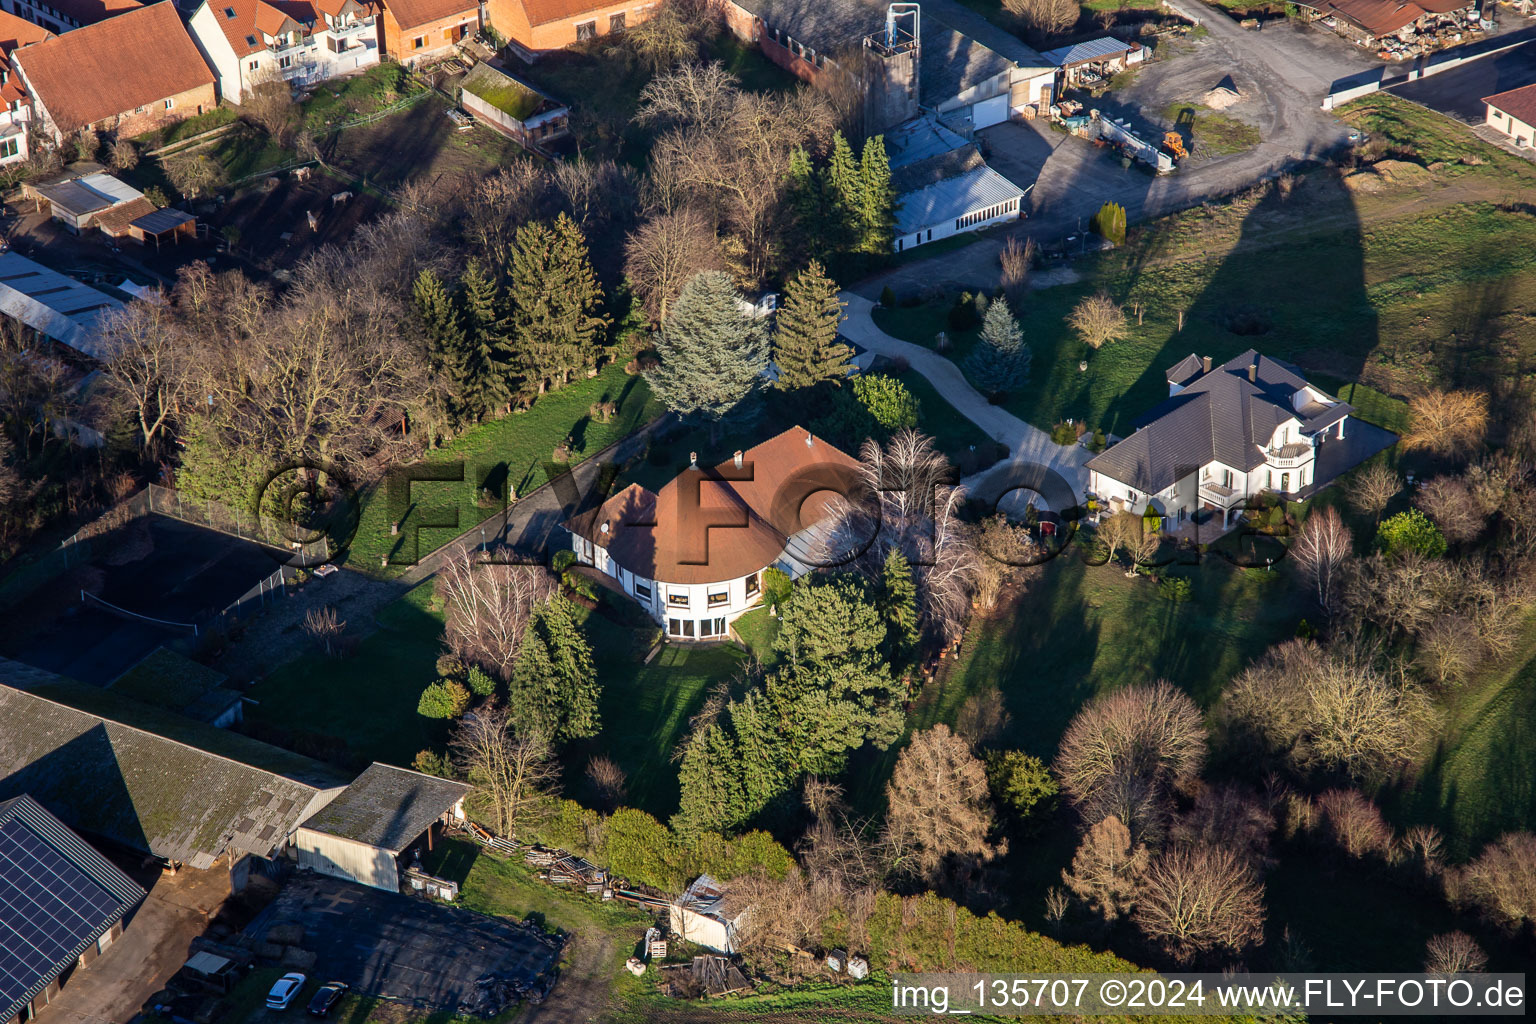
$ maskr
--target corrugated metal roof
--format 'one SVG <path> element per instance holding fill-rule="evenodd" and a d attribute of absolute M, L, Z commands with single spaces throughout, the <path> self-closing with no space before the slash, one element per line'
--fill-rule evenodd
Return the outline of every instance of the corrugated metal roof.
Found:
<path fill-rule="evenodd" d="M 35 190 L 49 201 L 51 205 L 75 217 L 106 209 L 113 205 L 112 199 L 88 187 L 78 180 L 70 180 L 54 184 L 40 186 Z"/>
<path fill-rule="evenodd" d="M 968 142 L 964 137 L 945 127 L 933 118 L 925 116 L 908 121 L 885 133 L 884 140 L 890 168 L 894 170 L 967 146 Z"/>
<path fill-rule="evenodd" d="M 1042 52 L 1042 56 L 1052 64 L 1059 67 L 1064 67 L 1087 61 L 1102 59 L 1141 48 L 1136 44 L 1132 44 L 1110 37 L 1103 37 L 1098 39 L 1082 42 Z"/>
<path fill-rule="evenodd" d="M 0 253 L 0 313 L 13 317 L 42 334 L 95 358 L 101 358 L 100 337 L 100 321 L 108 312 L 123 308 L 123 303 L 95 289 L 13 252 Z"/>
<path fill-rule="evenodd" d="M 900 196 L 896 231 L 899 235 L 913 233 L 922 228 L 955 219 L 965 214 L 1024 196 L 1022 189 L 989 167 L 983 166 Z"/>
<path fill-rule="evenodd" d="M 157 235 L 173 229 L 185 223 L 195 221 L 194 217 L 182 211 L 170 208 L 164 208 L 142 216 L 131 222 L 133 227 L 138 228 L 148 234 Z"/>
<path fill-rule="evenodd" d="M 302 828 L 358 842 L 395 853 L 403 851 L 442 815 L 448 812 L 470 792 L 471 787 L 465 784 L 375 762 L 338 796 L 315 815 L 302 823 Z"/>
<path fill-rule="evenodd" d="M 115 203 L 121 203 L 144 197 L 143 193 L 109 174 L 99 172 L 82 176 L 79 181 L 91 189 L 108 197 Z"/>

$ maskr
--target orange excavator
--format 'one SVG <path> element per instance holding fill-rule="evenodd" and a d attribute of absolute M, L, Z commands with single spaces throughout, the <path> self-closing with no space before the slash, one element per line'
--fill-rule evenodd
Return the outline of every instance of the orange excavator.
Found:
<path fill-rule="evenodd" d="M 1176 131 L 1167 131 L 1164 136 L 1163 149 L 1176 160 L 1182 160 L 1188 155 L 1184 145 L 1182 135 Z"/>

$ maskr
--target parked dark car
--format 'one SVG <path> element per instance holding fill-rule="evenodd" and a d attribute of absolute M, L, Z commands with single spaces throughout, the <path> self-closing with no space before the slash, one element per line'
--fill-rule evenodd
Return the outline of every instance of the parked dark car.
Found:
<path fill-rule="evenodd" d="M 348 989 L 348 984 L 333 981 L 322 986 L 312 997 L 307 1008 L 308 1013 L 315 1016 L 325 1017 Z"/>

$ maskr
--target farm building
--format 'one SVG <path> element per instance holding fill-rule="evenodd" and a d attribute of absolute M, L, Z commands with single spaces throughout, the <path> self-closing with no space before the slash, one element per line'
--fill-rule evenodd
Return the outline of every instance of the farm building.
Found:
<path fill-rule="evenodd" d="M 657 0 L 543 0 L 487 0 L 488 21 L 516 49 L 529 56 L 565 48 L 597 37 L 621 32 L 647 19 L 659 5 Z"/>
<path fill-rule="evenodd" d="M 1536 145 L 1536 83 L 1528 86 L 1482 98 L 1486 108 L 1486 123 L 1507 137 L 1518 147 L 1528 147 Z"/>
<path fill-rule="evenodd" d="M 669 930 L 684 941 L 725 953 L 735 953 L 738 949 L 738 931 L 745 923 L 750 910 L 743 900 L 708 875 L 700 875 L 669 908 Z"/>
<path fill-rule="evenodd" d="M 1063 87 L 1094 83 L 1145 59 L 1146 50 L 1140 43 L 1128 43 L 1112 37 L 1104 37 L 1042 52 L 1042 56 L 1060 70 Z"/>
<path fill-rule="evenodd" d="M 15 1024 L 29 1020 L 58 993 L 77 969 L 85 968 L 122 935 L 124 918 L 145 896 L 144 890 L 27 794 L 0 802 L 0 951 L 0 1023 Z"/>
<path fill-rule="evenodd" d="M 0 11 L 0 166 L 25 160 L 30 155 L 28 129 L 32 116 L 31 99 L 11 64 L 10 56 L 16 48 L 48 39 L 52 34 L 49 30 L 6 11 Z"/>
<path fill-rule="evenodd" d="M 710 470 L 692 466 L 655 492 L 633 483 L 597 508 L 566 521 L 578 559 L 611 577 L 676 640 L 725 638 L 730 622 L 761 602 L 764 569 L 775 567 L 796 578 L 811 570 L 832 495 L 852 493 L 859 468 L 855 459 L 801 427 L 794 427 Z"/>
<path fill-rule="evenodd" d="M 39 334 L 94 358 L 102 357 L 100 334 L 102 317 L 124 306 L 121 301 L 13 252 L 0 253 L 0 313 L 20 322 Z"/>
<path fill-rule="evenodd" d="M 99 228 L 114 237 L 126 235 L 129 222 L 156 209 L 142 193 L 113 176 L 99 172 L 38 185 L 23 184 L 23 197 L 32 199 L 39 213 L 47 209 L 51 217 L 73 233 L 80 234 L 91 228 Z"/>
<path fill-rule="evenodd" d="M 136 10 L 143 6 L 138 0 L 0 0 L 4 10 L 27 20 L 56 35 L 110 18 L 128 11 Z"/>
<path fill-rule="evenodd" d="M 190 214 L 171 208 L 164 208 L 146 213 L 128 222 L 128 235 L 143 246 L 153 242 L 157 249 L 163 244 L 179 244 L 182 239 L 194 239 L 196 235 L 196 218 Z"/>
<path fill-rule="evenodd" d="M 1450 29 L 1453 34 L 1476 28 L 1478 21 L 1475 5 L 1463 0 L 1319 0 L 1313 5 L 1326 26 L 1359 45 L 1371 47 L 1390 43 L 1389 52 L 1424 32 L 1434 33 L 1442 29 Z"/>
<path fill-rule="evenodd" d="M 409 65 L 453 52 L 459 44 L 480 30 L 481 5 L 473 0 L 381 0 L 381 36 L 384 54 Z"/>
<path fill-rule="evenodd" d="M 1025 190 L 988 167 L 973 144 L 896 168 L 891 181 L 899 196 L 896 218 L 894 248 L 897 252 L 964 232 L 977 230 L 1019 218 Z"/>
<path fill-rule="evenodd" d="M 238 691 L 225 687 L 226 676 L 164 647 L 158 647 L 139 662 L 108 685 L 115 692 L 219 728 L 226 728 L 243 720 L 243 699 Z"/>
<path fill-rule="evenodd" d="M 570 108 L 535 88 L 485 63 L 479 63 L 471 70 L 461 85 L 461 107 L 477 119 L 530 149 L 568 134 Z"/>
<path fill-rule="evenodd" d="M 463 800 L 471 788 L 461 783 L 375 762 L 336 798 L 302 823 L 294 835 L 293 846 L 298 865 L 329 875 L 392 892 L 400 890 L 405 856 L 418 847 L 432 848 L 434 831 L 448 821 L 464 821 Z"/>
<path fill-rule="evenodd" d="M 0 800 L 27 793 L 71 827 L 173 863 L 204 870 L 225 864 L 237 890 L 259 863 L 279 855 L 298 825 L 345 790 L 345 780 L 323 765 L 293 753 L 144 704 L 117 693 L 77 683 L 7 659 L 0 659 L 0 721 L 6 722 L 6 742 L 0 745 Z"/>

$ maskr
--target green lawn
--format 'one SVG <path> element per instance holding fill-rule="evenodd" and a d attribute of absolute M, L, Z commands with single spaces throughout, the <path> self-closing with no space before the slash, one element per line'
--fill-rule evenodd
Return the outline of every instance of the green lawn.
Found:
<path fill-rule="evenodd" d="M 672 759 L 713 682 L 728 680 L 743 661 L 743 652 L 733 644 L 666 643 L 648 665 L 641 662 L 658 631 L 651 627 L 639 629 L 617 623 L 600 612 L 587 617 L 586 626 L 603 690 L 600 705 L 602 729 L 596 737 L 569 745 L 563 753 L 567 795 L 582 799 L 585 768 L 591 757 L 605 753 L 623 769 L 628 781 L 626 805 L 645 810 L 664 822 L 676 811 L 679 798 L 677 768 Z"/>
<path fill-rule="evenodd" d="M 305 130 L 313 132 L 323 130 L 332 125 L 374 112 L 400 100 L 425 91 L 425 86 L 414 80 L 402 65 L 390 62 L 380 64 L 362 74 L 335 81 L 321 83 L 301 106 Z"/>
<path fill-rule="evenodd" d="M 1238 119 L 1195 103 L 1177 102 L 1166 107 L 1164 114 L 1167 122 L 1184 129 L 1186 146 L 1201 155 L 1214 156 L 1242 152 L 1257 146 L 1261 140 L 1259 128 Z"/>
<path fill-rule="evenodd" d="M 379 574 L 381 556 L 388 553 L 391 565 L 383 574 L 394 575 L 501 509 L 498 501 L 482 505 L 478 497 L 483 486 L 505 495 L 508 485 L 519 496 L 546 482 L 546 470 L 556 446 L 569 437 L 572 441 L 570 463 L 577 463 L 636 430 L 664 412 L 642 377 L 626 375 L 619 364 L 612 364 L 594 378 L 579 381 L 545 395 L 526 412 L 478 425 L 445 447 L 430 451 L 418 465 L 423 473 L 438 473 L 439 478 L 411 484 L 408 497 L 403 491 L 392 498 L 385 482 L 363 495 L 358 529 L 347 556 L 351 566 Z M 618 403 L 618 411 L 607 424 L 591 418 L 590 407 L 604 400 Z M 400 535 L 390 535 L 391 521 L 401 522 Z"/>
<path fill-rule="evenodd" d="M 250 690 L 247 717 L 285 729 L 344 739 L 354 756 L 408 767 L 419 750 L 442 746 L 447 732 L 445 724 L 420 717 L 415 710 L 422 690 L 436 678 L 435 661 L 442 649 L 443 614 L 436 608 L 432 582 L 421 584 L 384 609 L 378 617 L 379 630 L 361 641 L 355 654 L 341 660 L 328 658 L 296 634 L 294 647 L 302 653 L 267 675 Z"/>
<path fill-rule="evenodd" d="M 779 632 L 779 619 L 771 615 L 768 607 L 759 607 L 735 620 L 732 625 L 751 655 L 757 658 L 766 669 L 772 669 L 779 659 L 779 654 L 772 646 Z"/>

